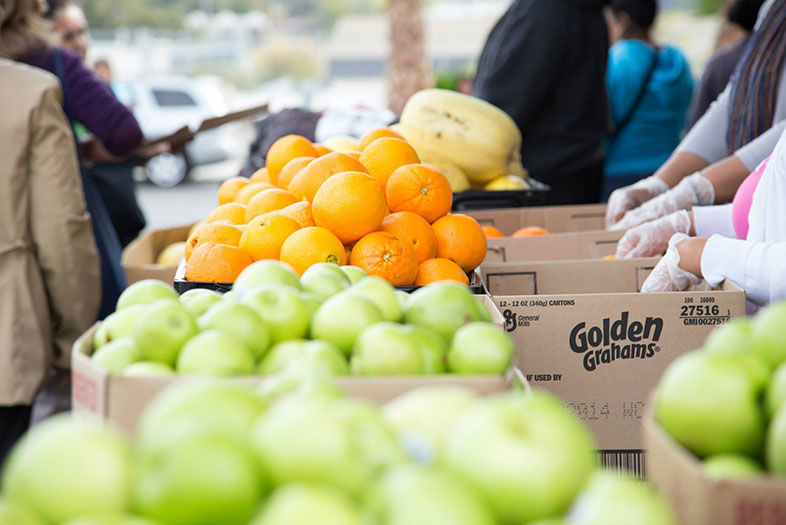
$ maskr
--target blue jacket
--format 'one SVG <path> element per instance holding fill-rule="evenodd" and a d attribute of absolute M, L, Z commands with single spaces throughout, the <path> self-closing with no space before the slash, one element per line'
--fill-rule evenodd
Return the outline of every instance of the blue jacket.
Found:
<path fill-rule="evenodd" d="M 686 58 L 678 49 L 672 46 L 661 47 L 657 55 L 657 64 L 647 86 L 646 91 L 627 124 L 617 135 L 608 141 L 605 172 L 606 177 L 652 174 L 667 159 L 679 143 L 691 100 L 694 82 Z M 654 53 L 653 48 L 637 40 L 623 40 L 613 45 L 609 51 L 606 83 L 614 125 L 616 130 L 635 102 L 645 77 L 649 73 Z"/>

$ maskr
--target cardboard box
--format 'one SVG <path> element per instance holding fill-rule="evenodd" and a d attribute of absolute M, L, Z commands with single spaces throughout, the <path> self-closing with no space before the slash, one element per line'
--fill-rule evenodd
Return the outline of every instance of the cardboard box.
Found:
<path fill-rule="evenodd" d="M 186 241 L 191 225 L 146 232 L 130 243 L 123 251 L 121 262 L 126 274 L 126 278 L 129 285 L 144 279 L 156 279 L 172 284 L 177 267 L 170 267 L 154 263 L 158 256 L 170 243 Z"/>
<path fill-rule="evenodd" d="M 786 482 L 783 478 L 765 477 L 754 480 L 734 480 L 712 481 L 702 475 L 700 461 L 692 454 L 677 443 L 657 424 L 649 412 L 644 422 L 644 442 L 648 452 L 649 480 L 669 499 L 681 525 L 783 525 L 786 521 Z"/>
<path fill-rule="evenodd" d="M 530 384 L 550 391 L 562 399 L 591 428 L 599 445 L 602 464 L 624 468 L 642 476 L 646 474 L 641 433 L 641 424 L 648 396 L 668 364 L 684 352 L 700 347 L 709 333 L 716 325 L 745 314 L 745 295 L 741 289 L 726 281 L 718 290 L 693 291 L 662 294 L 639 294 L 641 285 L 658 259 L 619 260 L 493 263 L 481 265 L 481 275 L 506 321 L 506 329 L 515 340 L 517 351 L 516 367 L 526 372 Z"/>
<path fill-rule="evenodd" d="M 616 254 L 617 244 L 625 232 L 617 231 L 593 230 L 594 231 L 562 233 L 522 238 L 494 238 L 488 239 L 487 255 L 484 262 L 497 262 L 551 260 L 600 259 Z"/>
<path fill-rule="evenodd" d="M 93 351 L 92 341 L 99 324 L 96 324 L 76 341 L 72 355 L 72 405 L 75 413 L 92 415 L 112 421 L 128 432 L 134 433 L 138 419 L 146 407 L 159 392 L 173 383 L 198 379 L 196 376 L 176 375 L 169 377 L 112 377 L 104 367 L 89 359 Z M 513 368 L 504 376 L 491 375 L 483 376 L 463 376 L 447 374 L 427 376 L 375 377 L 340 377 L 338 383 L 350 396 L 363 398 L 379 403 L 384 403 L 404 393 L 420 386 L 440 384 L 445 385 L 461 385 L 483 395 L 509 390 L 517 384 L 527 385 L 522 373 Z M 224 379 L 256 385 L 263 380 L 262 376 Z M 497 323 L 502 324 L 502 318 L 489 297 L 485 296 L 484 301 L 491 309 Z"/>
<path fill-rule="evenodd" d="M 482 225 L 491 225 L 499 229 L 503 234 L 508 235 L 523 227 L 530 226 L 539 226 L 548 230 L 552 233 L 558 233 L 597 230 L 605 230 L 605 222 L 606 204 L 592 204 L 590 205 L 555 206 L 547 206 L 499 209 L 473 210 L 461 212 L 474 218 Z"/>

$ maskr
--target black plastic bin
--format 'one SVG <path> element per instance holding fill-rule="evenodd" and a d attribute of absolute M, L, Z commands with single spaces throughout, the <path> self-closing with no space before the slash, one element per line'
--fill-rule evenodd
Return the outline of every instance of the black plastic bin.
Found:
<path fill-rule="evenodd" d="M 528 179 L 532 187 L 531 189 L 511 190 L 467 190 L 453 195 L 453 211 L 460 211 L 484 209 L 515 208 L 537 206 L 545 206 L 549 204 L 550 186 L 533 179 Z"/>

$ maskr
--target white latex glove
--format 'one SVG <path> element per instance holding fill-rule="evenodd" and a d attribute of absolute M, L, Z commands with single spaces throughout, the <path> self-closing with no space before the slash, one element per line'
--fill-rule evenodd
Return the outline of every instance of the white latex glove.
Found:
<path fill-rule="evenodd" d="M 670 190 L 653 198 L 636 209 L 630 211 L 616 224 L 608 229 L 617 230 L 624 230 L 664 216 L 682 209 L 689 209 L 696 205 L 709 205 L 714 203 L 714 187 L 709 180 L 697 172 L 683 179 L 680 183 Z"/>
<path fill-rule="evenodd" d="M 680 257 L 676 245 L 680 242 L 690 237 L 683 233 L 677 233 L 671 237 L 668 249 L 665 255 L 659 262 L 647 278 L 642 286 L 641 293 L 652 293 L 682 291 L 687 289 L 691 286 L 699 284 L 702 279 L 695 275 L 686 271 L 679 267 Z"/>
<path fill-rule="evenodd" d="M 635 184 L 614 190 L 609 197 L 608 202 L 606 216 L 606 227 L 610 228 L 624 217 L 628 211 L 636 208 L 656 196 L 668 191 L 669 187 L 663 180 L 655 176 L 651 176 L 635 183 Z"/>
<path fill-rule="evenodd" d="M 683 209 L 661 218 L 639 225 L 627 231 L 618 244 L 616 255 L 616 259 L 646 257 L 663 254 L 668 247 L 669 239 L 676 233 L 689 234 L 691 227 L 691 222 L 689 213 Z"/>

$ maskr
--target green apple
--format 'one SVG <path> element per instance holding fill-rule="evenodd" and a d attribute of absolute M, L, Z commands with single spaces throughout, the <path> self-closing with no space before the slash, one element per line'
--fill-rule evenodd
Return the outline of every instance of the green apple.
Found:
<path fill-rule="evenodd" d="M 168 446 L 152 451 L 142 450 L 137 459 L 134 492 L 134 508 L 144 515 L 168 525 L 189 525 L 214 523 L 228 525 L 245 525 L 251 519 L 262 496 L 264 488 L 262 476 L 248 448 L 225 434 L 207 432 L 193 432 L 182 436 Z"/>
<path fill-rule="evenodd" d="M 115 309 L 119 311 L 134 305 L 147 305 L 161 299 L 172 299 L 177 300 L 179 296 L 172 286 L 161 281 L 153 279 L 146 279 L 135 283 L 131 285 L 123 291 L 119 298 Z"/>
<path fill-rule="evenodd" d="M 249 432 L 254 423 L 267 406 L 250 385 L 217 380 L 202 379 L 175 383 L 167 388 L 155 398 L 142 414 L 137 427 L 140 447 L 147 449 L 159 449 L 170 444 L 185 432 L 220 433 L 234 438 L 239 442 L 246 440 Z"/>
<path fill-rule="evenodd" d="M 786 362 L 776 369 L 772 376 L 766 391 L 765 404 L 767 416 L 771 419 L 776 414 L 780 407 L 786 404 Z"/>
<path fill-rule="evenodd" d="M 174 366 L 182 346 L 198 332 L 195 320 L 187 310 L 175 300 L 167 299 L 162 299 L 150 305 L 137 321 L 134 332 L 133 337 L 143 359 L 157 361 Z"/>
<path fill-rule="evenodd" d="M 348 265 L 340 267 L 341 269 L 353 285 L 364 278 L 367 277 L 367 273 L 359 267 Z"/>
<path fill-rule="evenodd" d="M 63 525 L 159 525 L 158 523 L 142 517 L 126 515 L 116 515 L 114 516 L 83 517 L 72 520 Z"/>
<path fill-rule="evenodd" d="M 400 307 L 402 311 L 402 315 L 406 308 L 410 298 L 410 294 L 402 290 L 396 290 L 395 293 L 397 299 Z"/>
<path fill-rule="evenodd" d="M 764 434 L 764 418 L 759 406 L 760 391 L 745 370 L 732 361 L 699 352 L 693 352 L 680 357 L 669 365 L 656 389 L 654 413 L 657 420 L 669 435 L 700 457 L 726 453 L 737 453 L 755 456 L 761 453 Z"/>
<path fill-rule="evenodd" d="M 497 326 L 486 322 L 473 322 L 460 328 L 456 333 L 447 355 L 448 367 L 451 372 L 459 374 L 502 374 L 509 368 L 514 352 L 514 346 L 511 340 L 503 330 Z"/>
<path fill-rule="evenodd" d="M 496 525 L 497 521 L 484 502 L 470 489 L 448 474 L 434 467 L 426 467 L 415 465 L 401 465 L 388 470 L 374 488 L 370 497 L 371 516 L 379 522 L 388 525 L 428 525 L 439 524 L 462 525 Z"/>
<path fill-rule="evenodd" d="M 786 324 L 786 301 L 773 303 L 759 311 L 752 321 L 753 352 L 761 357 L 773 370 L 786 361 L 786 340 L 783 329 Z"/>
<path fill-rule="evenodd" d="M 703 461 L 702 470 L 705 476 L 711 480 L 718 481 L 728 479 L 745 479 L 758 478 L 764 475 L 763 467 L 756 461 L 750 457 L 736 454 L 719 454 L 721 455 L 710 456 Z"/>
<path fill-rule="evenodd" d="M 45 525 L 45 523 L 37 516 L 26 508 L 0 498 L 0 523 L 7 525 Z"/>
<path fill-rule="evenodd" d="M 255 364 L 254 357 L 250 350 L 235 338 L 216 330 L 207 330 L 198 334 L 186 343 L 178 356 L 176 369 L 179 373 L 215 376 L 219 377 L 224 376 L 250 375 L 254 372 Z"/>
<path fill-rule="evenodd" d="M 321 305 L 323 301 L 321 297 L 309 292 L 302 292 L 298 295 L 303 301 L 307 307 L 309 314 L 309 319 L 313 319 L 313 317 L 318 309 Z"/>
<path fill-rule="evenodd" d="M 4 468 L 2 478 L 3 496 L 11 503 L 25 507 L 48 522 L 61 523 L 80 516 L 95 514 L 120 514 L 128 507 L 131 475 L 131 454 L 129 444 L 120 433 L 94 420 L 76 419 L 67 414 L 52 417 L 33 428 L 14 448 Z"/>
<path fill-rule="evenodd" d="M 444 464 L 479 493 L 490 506 L 498 521 L 504 523 L 526 523 L 533 520 L 563 514 L 588 480 L 594 468 L 594 444 L 587 429 L 555 398 L 545 392 L 537 391 L 530 395 L 512 393 L 479 399 L 460 415 L 447 436 L 443 459 Z"/>
<path fill-rule="evenodd" d="M 99 326 L 94 336 L 93 344 L 96 349 L 113 340 L 126 337 L 132 337 L 139 317 L 146 311 L 147 305 L 134 305 L 113 313 L 106 317 Z"/>
<path fill-rule="evenodd" d="M 235 338 L 250 350 L 257 361 L 264 356 L 270 345 L 270 330 L 257 312 L 247 306 L 238 303 L 221 301 L 208 309 L 196 322 L 201 330 L 217 330 L 227 335 Z"/>
<path fill-rule="evenodd" d="M 324 370 L 333 375 L 346 375 L 348 371 L 347 361 L 343 353 L 333 345 L 325 341 L 292 340 L 281 342 L 274 346 L 260 364 L 258 371 L 261 375 L 269 375 L 280 371 L 290 366 L 313 369 L 318 368 Z"/>
<path fill-rule="evenodd" d="M 349 292 L 365 298 L 374 303 L 379 309 L 386 321 L 397 322 L 401 320 L 402 314 L 402 310 L 395 293 L 395 288 L 386 281 L 378 277 L 372 276 L 363 279 L 352 286 Z"/>
<path fill-rule="evenodd" d="M 345 493 L 332 487 L 313 484 L 294 483 L 283 486 L 275 491 L 265 504 L 260 514 L 249 525 L 361 525 L 365 523 L 359 510 Z"/>
<path fill-rule="evenodd" d="M 427 374 L 441 374 L 446 372 L 447 368 L 447 357 L 448 345 L 446 341 L 434 331 L 420 326 L 409 325 L 408 328 L 417 343 L 424 361 L 424 372 Z"/>
<path fill-rule="evenodd" d="M 429 463 L 441 456 L 445 441 L 453 425 L 458 418 L 472 403 L 476 398 L 475 392 L 464 387 L 453 385 L 436 385 L 421 387 L 410 391 L 385 404 L 382 409 L 383 417 L 395 430 L 410 453 L 422 463 Z"/>
<path fill-rule="evenodd" d="M 268 327 L 272 344 L 287 340 L 304 338 L 308 333 L 310 320 L 309 309 L 305 302 L 300 298 L 299 293 L 291 288 L 282 286 L 261 286 L 249 291 L 241 302 L 256 312 Z"/>
<path fill-rule="evenodd" d="M 299 482 L 327 484 L 344 490 L 356 496 L 366 489 L 372 480 L 387 467 L 405 460 L 406 456 L 398 444 L 392 431 L 384 424 L 375 408 L 357 400 L 291 397 L 278 401 L 259 419 L 251 434 L 251 441 L 260 463 L 266 467 L 266 471 L 274 485 Z"/>
<path fill-rule="evenodd" d="M 124 369 L 120 375 L 130 377 L 167 376 L 175 374 L 173 367 L 167 364 L 156 361 L 139 361 L 129 365 Z"/>
<path fill-rule="evenodd" d="M 141 355 L 132 338 L 127 337 L 114 340 L 102 346 L 92 355 L 92 360 L 105 367 L 111 375 L 116 376 L 120 375 L 127 366 L 140 360 Z"/>
<path fill-rule="evenodd" d="M 752 380 L 761 388 L 765 388 L 770 378 L 771 370 L 766 362 L 753 351 L 752 323 L 746 318 L 737 318 L 715 329 L 708 338 L 703 348 L 705 352 L 717 358 L 725 358 L 734 361 L 748 372 Z"/>
<path fill-rule="evenodd" d="M 186 291 L 179 297 L 179 301 L 194 318 L 197 318 L 207 311 L 210 306 L 221 301 L 222 295 L 216 291 L 198 288 Z"/>
<path fill-rule="evenodd" d="M 571 525 L 564 517 L 553 517 L 551 518 L 546 518 L 530 522 L 526 525 Z"/>
<path fill-rule="evenodd" d="M 423 374 L 425 370 L 423 357 L 417 342 L 407 327 L 391 322 L 381 322 L 366 328 L 360 335 L 355 344 L 351 361 L 352 373 L 360 375 L 406 375 Z"/>
<path fill-rule="evenodd" d="M 478 320 L 481 321 L 491 323 L 493 322 L 493 318 L 491 313 L 488 307 L 481 300 L 480 296 L 473 296 L 475 299 L 475 303 L 477 311 Z"/>
<path fill-rule="evenodd" d="M 317 263 L 308 268 L 301 277 L 301 283 L 303 290 L 312 293 L 324 300 L 348 288 L 351 284 L 349 280 L 341 270 L 339 266 L 331 263 Z"/>
<path fill-rule="evenodd" d="M 289 367 L 265 378 L 258 385 L 257 392 L 261 399 L 267 403 L 272 404 L 281 400 L 290 398 L 313 399 L 332 399 L 344 397 L 344 393 L 335 381 L 335 376 L 321 369 L 314 370 L 302 369 L 295 367 Z"/>
<path fill-rule="evenodd" d="M 782 405 L 773 418 L 767 431 L 766 450 L 766 463 L 769 471 L 776 476 L 786 476 L 786 405 Z"/>
<path fill-rule="evenodd" d="M 344 292 L 332 297 L 324 302 L 317 311 L 312 320 L 311 335 L 314 339 L 321 339 L 331 343 L 348 355 L 360 333 L 368 327 L 383 320 L 383 316 L 374 303 L 362 297 Z"/>
<path fill-rule="evenodd" d="M 253 263 L 244 269 L 238 276 L 233 286 L 233 290 L 242 294 L 256 287 L 268 285 L 280 285 L 290 287 L 296 290 L 302 290 L 298 276 L 292 268 L 287 264 L 279 261 L 269 260 L 261 260 Z"/>
<path fill-rule="evenodd" d="M 641 481 L 606 472 L 595 474 L 586 490 L 578 498 L 569 516 L 569 523 L 577 525 L 676 525 L 677 521 L 668 502 L 649 486 Z"/>
<path fill-rule="evenodd" d="M 417 289 L 411 295 L 403 316 L 406 323 L 422 326 L 433 330 L 449 341 L 453 339 L 455 332 L 464 325 L 481 319 L 477 302 L 468 287 L 458 283 L 446 282 L 440 282 Z"/>

